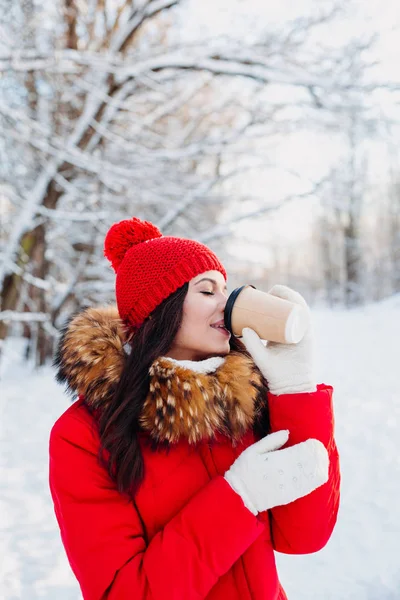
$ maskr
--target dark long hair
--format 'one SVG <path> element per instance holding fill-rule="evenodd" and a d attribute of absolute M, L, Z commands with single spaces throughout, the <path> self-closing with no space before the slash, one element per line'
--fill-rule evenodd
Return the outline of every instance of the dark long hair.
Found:
<path fill-rule="evenodd" d="M 99 457 L 120 492 L 135 493 L 144 478 L 144 464 L 138 436 L 140 429 L 139 419 L 149 388 L 149 369 L 154 360 L 168 352 L 181 325 L 183 316 L 183 305 L 189 286 L 187 282 L 162 302 L 131 338 L 130 350 L 118 384 L 111 400 L 99 417 L 100 446 Z M 266 434 L 269 430 L 269 418 L 267 408 L 256 426 Z M 238 339 L 232 336 L 230 342 L 231 350 L 240 351 L 248 356 L 247 350 Z M 267 389 L 265 381 L 264 398 Z M 108 456 L 106 460 L 104 450 Z"/>

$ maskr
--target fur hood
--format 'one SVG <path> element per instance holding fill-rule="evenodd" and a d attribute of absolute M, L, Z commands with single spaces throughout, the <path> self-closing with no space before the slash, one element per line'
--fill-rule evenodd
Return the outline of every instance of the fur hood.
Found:
<path fill-rule="evenodd" d="M 177 361 L 168 357 L 158 357 L 149 368 L 149 392 L 144 402 L 140 422 L 142 429 L 149 432 L 155 442 L 173 443 L 184 437 L 192 444 L 204 439 L 212 439 L 218 432 L 227 435 L 236 443 L 261 414 L 267 401 L 265 382 L 251 358 L 239 352 L 232 352 L 224 357 L 215 357 L 200 361 Z M 109 403 L 114 393 L 127 358 L 125 330 L 115 305 L 101 308 L 89 308 L 74 316 L 63 330 L 55 360 L 58 382 L 66 384 L 69 393 L 82 395 L 90 409 L 100 410 Z"/>

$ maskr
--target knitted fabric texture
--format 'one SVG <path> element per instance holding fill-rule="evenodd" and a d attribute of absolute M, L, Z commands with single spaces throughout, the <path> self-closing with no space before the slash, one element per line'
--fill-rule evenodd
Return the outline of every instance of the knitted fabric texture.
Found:
<path fill-rule="evenodd" d="M 133 329 L 137 329 L 158 305 L 180 287 L 198 275 L 209 270 L 217 270 L 226 278 L 226 271 L 217 257 L 207 246 L 193 240 L 162 235 L 156 227 L 150 223 L 134 218 L 113 225 L 106 236 L 104 252 L 116 271 L 116 299 L 121 319 Z"/>

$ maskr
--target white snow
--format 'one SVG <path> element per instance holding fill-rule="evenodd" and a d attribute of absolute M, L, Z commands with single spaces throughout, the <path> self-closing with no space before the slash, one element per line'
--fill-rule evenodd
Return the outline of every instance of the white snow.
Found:
<path fill-rule="evenodd" d="M 400 451 L 400 398 L 398 380 L 400 361 L 398 345 L 400 337 L 400 295 L 382 303 L 351 311 L 314 310 L 319 353 L 318 358 L 319 380 L 335 386 L 336 430 L 342 469 L 342 499 L 337 526 L 326 548 L 314 555 L 298 556 L 276 555 L 280 577 L 290 600 L 400 600 Z M 4 600 L 77 600 L 81 598 L 78 586 L 69 568 L 59 536 L 47 483 L 47 451 L 49 431 L 53 423 L 69 404 L 69 400 L 54 380 L 52 368 L 45 368 L 35 373 L 19 362 L 17 349 L 11 345 L 7 364 L 3 361 L 1 386 L 0 525 L 0 597 Z"/>

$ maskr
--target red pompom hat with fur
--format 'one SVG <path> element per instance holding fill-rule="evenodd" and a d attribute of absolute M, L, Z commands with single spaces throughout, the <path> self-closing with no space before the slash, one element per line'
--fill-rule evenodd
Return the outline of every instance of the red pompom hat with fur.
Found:
<path fill-rule="evenodd" d="M 210 270 L 217 270 L 226 278 L 225 269 L 217 257 L 208 247 L 197 241 L 177 237 L 163 236 L 157 227 L 151 223 L 135 217 L 115 224 L 110 228 L 105 238 L 104 253 L 111 263 L 116 275 L 116 299 L 121 319 L 133 329 L 137 329 L 160 303 L 184 284 L 203 272 Z"/>

